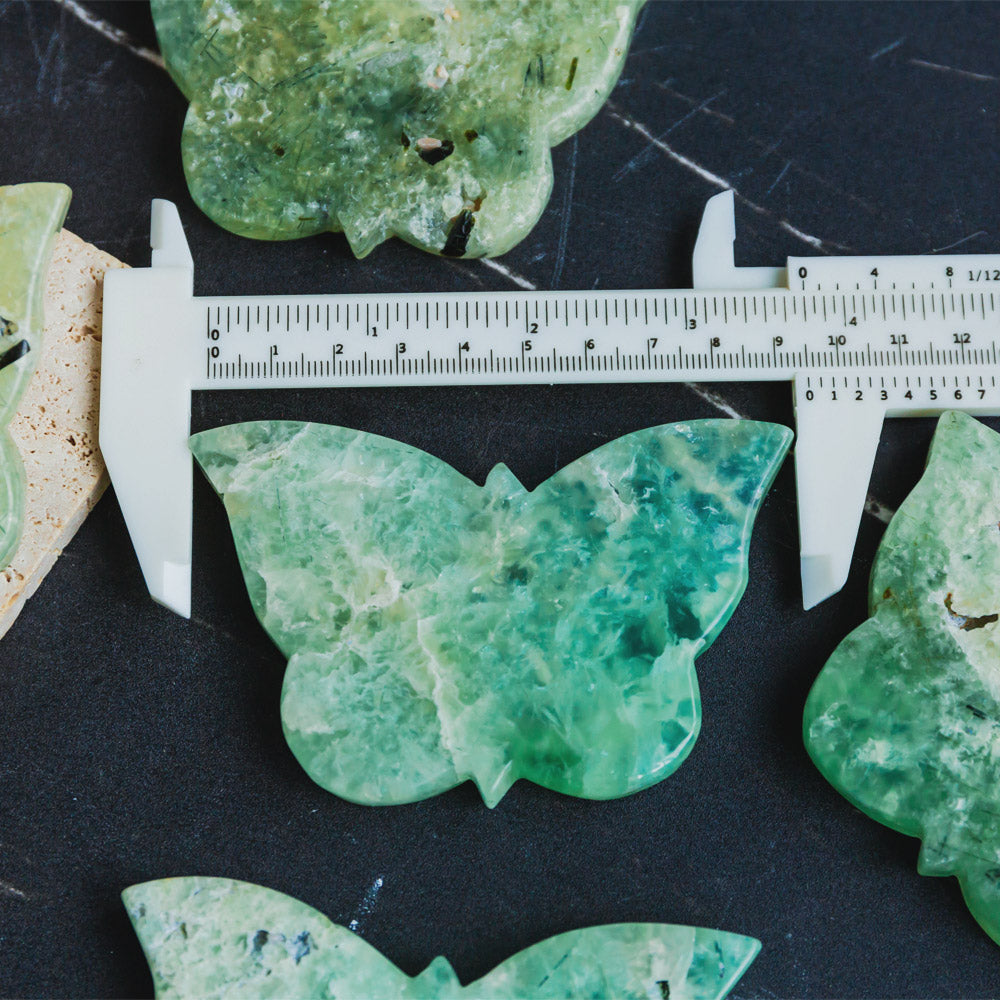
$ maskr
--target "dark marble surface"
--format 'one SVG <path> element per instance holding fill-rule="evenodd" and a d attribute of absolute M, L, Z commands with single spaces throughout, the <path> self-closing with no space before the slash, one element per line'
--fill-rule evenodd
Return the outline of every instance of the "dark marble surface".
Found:
<path fill-rule="evenodd" d="M 443 953 L 467 982 L 512 953 L 552 933 L 596 923 L 647 920 L 710 925 L 758 936 L 764 950 L 735 992 L 740 998 L 990 996 L 1000 991 L 1000 952 L 968 914 L 955 882 L 916 875 L 917 843 L 866 819 L 827 785 L 805 756 L 800 731 L 805 692 L 835 644 L 865 616 L 865 581 L 884 524 L 866 515 L 845 591 L 806 614 L 800 609 L 794 487 L 789 463 L 766 503 L 753 540 L 750 588 L 728 627 L 699 662 L 705 725 L 692 756 L 672 778 L 632 798 L 603 804 L 574 800 L 520 782 L 492 812 L 469 785 L 418 805 L 373 810 L 341 802 L 312 784 L 286 749 L 277 713 L 283 661 L 252 617 L 221 506 L 199 478 L 195 498 L 194 617 L 186 622 L 149 601 L 112 491 L 102 500 L 0 646 L 0 992 L 7 996 L 143 996 L 152 984 L 117 894 L 130 883 L 179 873 L 241 877 L 290 893 L 358 931 L 411 975 Z M 999 253 L 1000 7 L 989 5 L 652 4 L 645 11 L 613 100 L 584 131 L 555 150 L 554 196 L 536 229 L 501 264 L 540 289 L 685 287 L 697 219 L 718 178 L 740 192 L 738 262 L 777 265 L 789 254 L 815 253 L 789 226 L 836 252 L 925 253 L 947 248 Z M 149 198 L 176 200 L 195 256 L 197 293 L 510 289 L 511 279 L 482 262 L 439 261 L 392 240 L 359 264 L 338 235 L 285 244 L 252 244 L 218 229 L 195 209 L 184 186 L 178 141 L 186 103 L 162 70 L 136 47 L 156 48 L 146 5 L 0 2 L 0 183 L 59 179 L 75 190 L 67 227 L 133 265 L 146 265 Z M 718 414 L 712 404 L 683 385 L 206 394 L 195 398 L 195 429 L 257 416 L 321 419 L 395 436 L 431 451 L 476 479 L 502 459 L 529 487 L 604 440 L 657 422 Z M 894 507 L 917 481 L 932 430 L 931 420 L 899 420 L 886 425 L 872 484 L 874 496 Z M 743 415 L 791 422 L 788 386 L 738 385 L 715 387 Z M 129 33 L 115 40 L 85 22 L 94 16 Z"/>

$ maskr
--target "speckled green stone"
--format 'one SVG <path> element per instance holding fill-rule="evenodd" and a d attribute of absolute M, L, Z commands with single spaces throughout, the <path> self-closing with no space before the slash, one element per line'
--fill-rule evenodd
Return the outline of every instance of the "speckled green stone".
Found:
<path fill-rule="evenodd" d="M 21 459 L 7 429 L 41 354 L 43 321 L 42 313 L 45 277 L 55 242 L 70 201 L 70 189 L 61 184 L 28 183 L 0 188 L 0 569 L 5 567 L 16 550 L 23 526 L 24 510 L 24 474 Z"/>
<path fill-rule="evenodd" d="M 401 1000 L 571 1000 L 645 1000 L 669 997 L 678 1000 L 722 1000 L 760 951 L 758 940 L 726 932 L 664 924 L 621 924 L 593 927 L 561 934 L 522 951 L 467 987 L 462 987 L 447 960 L 438 957 L 417 978 L 408 977 L 352 931 L 332 923 L 314 909 L 283 894 L 248 883 L 218 878 L 173 878 L 131 886 L 122 896 L 151 968 L 157 1000 L 176 998 L 281 998 L 287 1000 L 394 998 Z"/>
<path fill-rule="evenodd" d="M 481 488 L 426 452 L 374 435 L 317 424 L 262 422 L 219 428 L 191 438 L 195 456 L 225 502 L 251 601 L 265 629 L 289 659 L 281 706 L 286 739 L 313 780 L 346 799 L 369 804 L 393 804 L 423 799 L 472 778 L 490 807 L 521 777 L 561 792 L 596 799 L 618 798 L 670 775 L 691 750 L 701 722 L 694 660 L 725 624 L 746 586 L 750 532 L 757 509 L 789 445 L 790 431 L 777 425 L 723 420 L 659 426 L 622 437 L 571 464 L 530 493 L 500 464 Z"/>
<path fill-rule="evenodd" d="M 924 476 L 900 508 L 886 531 L 873 569 L 870 593 L 871 618 L 843 640 L 820 674 L 805 705 L 805 744 L 816 765 L 836 788 L 870 816 L 895 829 L 923 840 L 917 868 L 925 875 L 957 875 L 970 909 L 987 932 L 1000 943 L 1000 592 L 1000 436 L 965 414 L 952 412 L 941 416 Z"/>
<path fill-rule="evenodd" d="M 529 232 L 547 203 L 553 182 L 550 148 L 578 130 L 597 112 L 621 72 L 639 0 L 344 0 L 334 3 L 281 0 L 151 0 L 156 29 L 168 69 L 190 102 L 182 139 L 183 164 L 193 198 L 212 219 L 234 233 L 260 239 L 288 239 L 341 229 L 360 258 L 392 234 L 433 253 L 474 256 L 502 254 Z"/>

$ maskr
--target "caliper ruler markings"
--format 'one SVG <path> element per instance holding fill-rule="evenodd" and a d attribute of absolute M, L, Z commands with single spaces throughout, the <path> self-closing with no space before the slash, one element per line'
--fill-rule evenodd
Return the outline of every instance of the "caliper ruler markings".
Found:
<path fill-rule="evenodd" d="M 188 447 L 191 391 L 206 389 L 706 381 L 792 381 L 793 387 L 803 603 L 808 608 L 839 590 L 846 581 L 883 418 L 960 409 L 983 415 L 1000 415 L 1000 260 L 997 256 L 790 258 L 785 268 L 735 268 L 733 194 L 725 191 L 707 204 L 694 253 L 694 289 L 681 291 L 468 293 L 305 296 L 193 297 L 193 264 L 176 209 L 170 202 L 153 202 L 151 268 L 111 272 L 106 276 L 102 365 L 101 445 L 151 596 L 184 616 L 190 613 L 192 462 Z"/>

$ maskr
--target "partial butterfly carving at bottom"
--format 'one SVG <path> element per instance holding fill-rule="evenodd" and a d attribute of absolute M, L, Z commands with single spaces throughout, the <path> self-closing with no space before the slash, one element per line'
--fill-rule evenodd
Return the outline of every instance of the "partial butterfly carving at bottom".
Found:
<path fill-rule="evenodd" d="M 462 987 L 448 961 L 438 957 L 415 979 L 406 975 L 361 938 L 294 898 L 252 884 L 228 879 L 191 877 L 159 880 L 129 887 L 122 897 L 151 968 L 157 1000 L 192 997 L 208 1000 L 244 997 L 280 997 L 286 1000 L 329 998 L 389 997 L 414 1000 L 514 1000 L 530 996 L 538 1000 L 683 998 L 687 1000 L 722 1000 L 759 953 L 760 943 L 752 938 L 715 930 L 663 924 L 615 924 L 566 932 L 525 949 L 470 985 Z"/>
<path fill-rule="evenodd" d="M 621 437 L 580 458 L 528 493 L 506 466 L 497 465 L 481 488 L 427 452 L 375 435 L 327 425 L 274 421 L 233 425 L 195 434 L 190 443 L 196 458 L 226 505 L 251 602 L 265 629 L 289 660 L 282 696 L 282 722 L 291 749 L 313 780 L 346 799 L 371 805 L 418 801 L 472 778 L 490 807 L 521 777 L 561 792 L 596 799 L 615 798 L 649 786 L 673 772 L 691 751 L 702 718 L 694 660 L 720 632 L 746 587 L 749 537 L 758 508 L 790 445 L 788 428 L 750 421 L 706 420 L 653 427 Z"/>

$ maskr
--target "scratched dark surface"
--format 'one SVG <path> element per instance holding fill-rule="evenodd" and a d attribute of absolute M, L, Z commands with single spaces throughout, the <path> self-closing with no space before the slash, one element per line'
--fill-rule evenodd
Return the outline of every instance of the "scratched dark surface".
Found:
<path fill-rule="evenodd" d="M 865 616 L 865 583 L 884 523 L 865 516 L 847 588 L 808 614 L 800 610 L 795 500 L 790 462 L 767 501 L 755 531 L 749 588 L 732 621 L 699 663 L 705 726 L 691 757 L 672 778 L 632 798 L 603 804 L 565 798 L 522 782 L 491 812 L 468 785 L 421 804 L 379 810 L 348 805 L 315 787 L 294 761 L 281 735 L 277 704 L 284 663 L 251 615 L 221 506 L 200 479 L 195 496 L 194 618 L 185 621 L 148 600 L 113 491 L 106 495 L 0 645 L 0 991 L 6 996 L 147 996 L 153 986 L 117 894 L 128 884 L 169 875 L 208 874 L 248 879 L 296 896 L 358 932 L 410 975 L 443 953 L 467 982 L 518 950 L 555 932 L 606 922 L 659 921 L 715 926 L 760 937 L 764 951 L 734 992 L 739 998 L 988 997 L 1000 992 L 1000 952 L 968 914 L 955 881 L 916 875 L 917 843 L 864 818 L 819 777 L 801 746 L 801 710 L 809 686 L 835 644 Z M 148 201 L 156 195 L 177 201 L 195 260 L 197 294 L 512 289 L 518 278 L 542 289 L 685 287 L 700 208 L 724 184 L 738 190 L 738 262 L 777 265 L 788 255 L 820 252 L 927 253 L 948 249 L 999 253 L 1000 6 L 651 4 L 643 14 L 621 80 L 605 110 L 556 151 L 553 199 L 533 233 L 500 262 L 512 277 L 483 263 L 434 260 L 394 240 L 357 263 L 340 235 L 272 245 L 247 242 L 215 227 L 192 204 L 183 181 L 178 141 L 186 103 L 162 70 L 138 49 L 156 47 L 146 5 L 0 3 L 0 183 L 59 179 L 74 189 L 67 227 L 134 266 L 148 264 Z M 531 486 L 601 442 L 658 422 L 720 414 L 710 400 L 683 385 L 214 394 L 195 398 L 195 429 L 256 416 L 314 418 L 395 436 L 433 452 L 478 481 L 500 460 Z M 885 507 L 897 506 L 919 476 L 934 424 L 912 419 L 885 427 L 871 489 Z M 713 386 L 739 414 L 789 423 L 793 414 L 787 385 Z M 128 32 L 115 40 L 80 16 L 93 15 Z"/>

